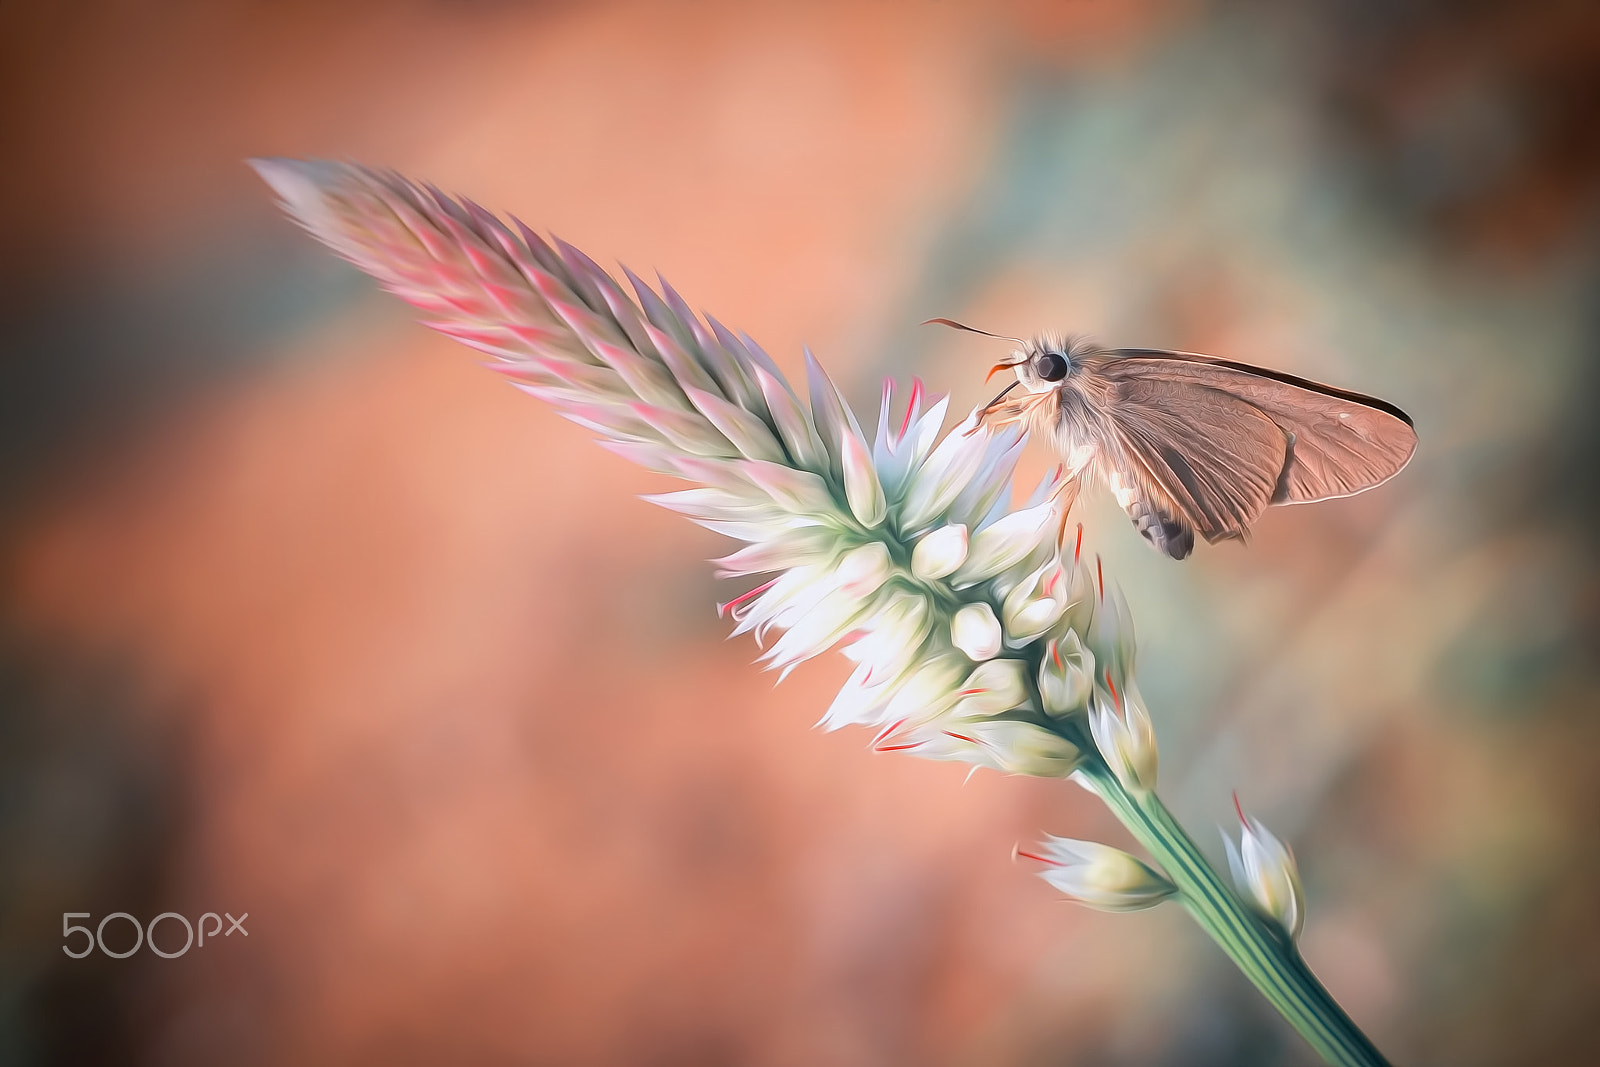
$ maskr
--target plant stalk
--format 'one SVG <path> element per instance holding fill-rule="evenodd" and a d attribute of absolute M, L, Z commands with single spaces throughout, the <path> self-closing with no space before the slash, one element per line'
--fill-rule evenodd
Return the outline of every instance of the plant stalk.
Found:
<path fill-rule="evenodd" d="M 1310 971 L 1288 934 L 1252 909 L 1219 874 L 1155 794 L 1128 791 L 1105 763 L 1094 758 L 1079 771 L 1179 889 L 1181 901 L 1201 925 L 1295 1030 L 1330 1064 L 1339 1067 L 1387 1067 L 1389 1063 Z"/>

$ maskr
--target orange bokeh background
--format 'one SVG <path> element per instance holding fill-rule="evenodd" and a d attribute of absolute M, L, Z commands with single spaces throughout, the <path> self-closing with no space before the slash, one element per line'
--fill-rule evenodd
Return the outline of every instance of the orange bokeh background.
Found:
<path fill-rule="evenodd" d="M 938 313 L 1009 331 L 1082 327 L 1123 342 L 1214 351 L 1382 394 L 1416 414 L 1423 450 L 1397 482 L 1353 501 L 1273 512 L 1250 547 L 1220 546 L 1179 567 L 1149 554 L 1108 501 L 1086 501 L 1080 518 L 1133 600 L 1169 799 L 1208 848 L 1236 790 L 1295 846 L 1308 886 L 1307 959 L 1397 1061 L 1487 1064 L 1594 1052 L 1595 736 L 1592 421 L 1575 404 L 1594 371 L 1596 21 L 1562 3 L 1402 17 L 1358 3 L 1272 8 L 1080 3 L 771 4 L 38 5 L 5 13 L 7 332 L 0 467 L 5 799 L 0 811 L 0 1058 L 23 1063 L 1289 1064 L 1310 1056 L 1178 908 L 1114 917 L 1069 906 L 1007 854 L 1043 832 L 1128 843 L 1111 818 L 1080 789 L 869 752 L 866 734 L 810 731 L 846 671 L 829 656 L 775 688 L 715 615 L 718 538 L 633 498 L 662 487 L 479 366 L 283 221 L 242 159 L 255 155 L 347 157 L 393 167 L 560 234 L 603 262 L 660 270 L 695 304 L 753 335 L 792 373 L 808 343 L 868 412 L 883 376 L 921 376 L 965 407 L 981 400 L 988 347 L 915 325 Z M 171 959 L 60 956 L 59 914 L 249 912 L 248 932 Z"/>

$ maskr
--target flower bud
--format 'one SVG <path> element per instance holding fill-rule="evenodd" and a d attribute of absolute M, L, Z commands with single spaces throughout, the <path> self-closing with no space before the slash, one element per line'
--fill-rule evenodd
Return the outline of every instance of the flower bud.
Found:
<path fill-rule="evenodd" d="M 1018 853 L 1048 864 L 1040 876 L 1058 890 L 1080 903 L 1102 911 L 1123 912 L 1150 908 L 1176 893 L 1176 887 L 1151 867 L 1122 850 L 1098 843 L 1064 838 L 1047 837 L 1039 853 Z"/>
<path fill-rule="evenodd" d="M 1039 673 L 1039 686 L 1046 713 L 1056 717 L 1064 717 L 1085 708 L 1093 689 L 1094 656 L 1083 644 L 1075 631 L 1067 630 L 1063 635 L 1048 642 Z"/>
<path fill-rule="evenodd" d="M 1068 606 L 1060 623 L 1062 627 L 1071 629 L 1086 637 L 1091 627 L 1095 608 L 1098 601 L 1096 585 L 1097 574 L 1086 565 L 1079 562 L 1074 564 L 1069 575 L 1070 590 L 1067 596 Z"/>
<path fill-rule="evenodd" d="M 1131 677 L 1135 669 L 1136 653 L 1136 642 L 1131 612 L 1119 589 L 1113 587 L 1107 588 L 1100 573 L 1098 559 L 1094 581 L 1095 598 L 1092 617 L 1085 635 L 1086 642 L 1094 651 L 1102 670 L 1110 672 L 1117 678 Z"/>
<path fill-rule="evenodd" d="M 1068 582 L 1058 560 L 1052 559 L 1009 591 L 1002 606 L 1006 639 L 1012 647 L 1020 647 L 1049 631 L 1066 611 L 1069 591 Z"/>
<path fill-rule="evenodd" d="M 971 659 L 978 662 L 990 659 L 998 654 L 1002 646 L 1002 634 L 1000 624 L 988 603 L 982 601 L 964 606 L 956 612 L 951 621 L 951 642 Z"/>
<path fill-rule="evenodd" d="M 951 576 L 952 584 L 959 588 L 972 585 L 994 576 L 1026 559 L 1039 545 L 1042 531 L 1055 516 L 1054 504 L 1048 503 L 1025 510 L 1011 513 L 996 521 L 973 536 L 967 558 L 958 570 Z"/>
<path fill-rule="evenodd" d="M 939 528 L 922 537 L 917 543 L 913 551 L 911 563 L 912 572 L 918 579 L 931 580 L 945 577 L 956 570 L 965 561 L 969 546 L 968 528 L 963 524 L 951 524 Z"/>
<path fill-rule="evenodd" d="M 1151 721 L 1131 679 L 1125 679 L 1126 692 L 1096 688 L 1090 702 L 1088 715 L 1092 736 L 1102 756 L 1126 789 L 1147 793 L 1156 787 L 1158 755 Z M 1120 696 L 1121 715 L 1116 704 Z M 1114 684 L 1108 675 L 1107 682 Z"/>
<path fill-rule="evenodd" d="M 1247 817 L 1240 808 L 1241 840 L 1238 845 L 1225 832 L 1224 840 L 1234 881 L 1239 890 L 1250 898 L 1261 913 L 1281 925 L 1291 940 L 1298 938 L 1304 923 L 1304 897 L 1296 863 L 1289 849 L 1256 819 Z"/>

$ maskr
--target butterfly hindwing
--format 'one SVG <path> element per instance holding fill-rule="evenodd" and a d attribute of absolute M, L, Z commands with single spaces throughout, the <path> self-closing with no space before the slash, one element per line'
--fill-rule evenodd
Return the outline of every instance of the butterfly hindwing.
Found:
<path fill-rule="evenodd" d="M 1169 523 L 1179 519 L 1211 542 L 1243 535 L 1272 501 L 1289 452 L 1285 433 L 1260 409 L 1233 395 L 1201 385 L 1152 377 L 1135 377 L 1119 380 L 1110 391 L 1108 461 L 1126 484 L 1112 486 L 1135 522 Z M 1182 546 L 1181 531 L 1140 529 L 1155 544 L 1152 532 L 1161 533 L 1159 548 L 1178 558 L 1171 549 Z"/>

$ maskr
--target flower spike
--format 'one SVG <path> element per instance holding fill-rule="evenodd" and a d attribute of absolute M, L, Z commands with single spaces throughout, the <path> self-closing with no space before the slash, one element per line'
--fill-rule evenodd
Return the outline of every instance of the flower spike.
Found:
<path fill-rule="evenodd" d="M 1241 810 L 1242 838 L 1227 845 L 1236 882 L 1273 926 L 1256 921 L 1223 885 L 1153 794 L 1157 767 L 1154 733 L 1134 680 L 1135 645 L 1130 612 L 1099 561 L 1084 560 L 1081 524 L 1067 565 L 1064 532 L 1078 483 L 1057 470 L 1018 508 L 1010 502 L 1023 431 L 975 411 L 943 433 L 949 400 L 926 398 L 918 380 L 901 412 L 886 382 L 872 440 L 816 357 L 804 352 L 805 389 L 797 389 L 751 338 L 699 314 L 662 278 L 653 287 L 624 269 L 631 292 L 577 248 L 394 173 L 351 164 L 275 159 L 252 162 L 289 214 L 316 238 L 423 312 L 426 324 L 482 353 L 518 388 L 548 403 L 615 453 L 690 487 L 645 498 L 744 544 L 716 561 L 721 577 L 752 577 L 758 584 L 717 608 L 763 649 L 758 660 L 781 676 L 835 646 L 856 665 L 818 725 L 872 727 L 872 748 L 1024 775 L 1075 779 L 1106 799 L 1165 872 L 1109 845 L 1052 837 L 1031 857 L 1047 865 L 1041 876 L 1068 896 L 1104 911 L 1138 910 L 1177 895 L 1302 1034 L 1333 1064 L 1376 1067 L 1384 1061 L 1293 955 L 1305 907 L 1289 849 Z"/>

